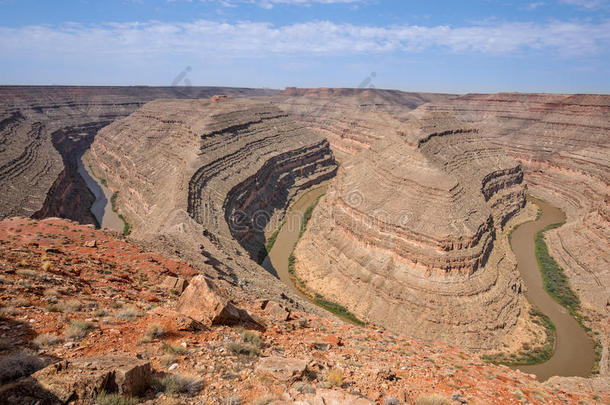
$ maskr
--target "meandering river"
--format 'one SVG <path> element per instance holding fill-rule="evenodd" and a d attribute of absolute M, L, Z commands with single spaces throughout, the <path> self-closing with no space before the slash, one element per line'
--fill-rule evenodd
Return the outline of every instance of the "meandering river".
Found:
<path fill-rule="evenodd" d="M 83 163 L 81 159 L 78 160 L 78 172 L 85 181 L 89 190 L 95 195 L 95 200 L 91 208 L 91 211 L 102 228 L 108 228 L 119 232 L 123 232 L 124 223 L 112 209 L 110 202 L 112 193 L 108 188 L 102 185 Z"/>
<path fill-rule="evenodd" d="M 326 185 L 321 185 L 308 191 L 297 199 L 288 209 L 283 223 L 272 248 L 262 265 L 269 272 L 278 276 L 282 282 L 288 286 L 294 292 L 305 298 L 305 297 L 294 285 L 290 277 L 288 270 L 288 259 L 293 250 L 295 245 L 299 238 L 299 234 L 303 215 L 309 206 L 313 205 L 317 200 L 321 196 L 326 192 Z"/>
<path fill-rule="evenodd" d="M 536 204 L 543 212 L 538 220 L 522 224 L 512 233 L 511 246 L 517 258 L 519 271 L 527 287 L 526 298 L 550 318 L 556 328 L 556 344 L 554 353 L 548 361 L 539 364 L 513 367 L 528 373 L 535 374 L 541 382 L 552 376 L 588 376 L 595 361 L 594 346 L 592 340 L 574 318 L 569 314 L 568 310 L 555 301 L 544 289 L 541 275 L 535 255 L 535 234 L 548 225 L 564 221 L 565 215 L 561 210 L 544 201 L 529 197 L 530 201 Z M 265 269 L 279 277 L 281 281 L 297 294 L 304 296 L 293 284 L 288 271 L 288 259 L 299 237 L 300 226 L 305 210 L 327 191 L 325 186 L 320 186 L 305 193 L 288 209 L 285 222 L 282 226 L 271 250 L 262 265 Z"/>
<path fill-rule="evenodd" d="M 535 237 L 536 233 L 551 224 L 565 221 L 565 214 L 558 208 L 546 202 L 532 197 L 527 198 L 542 210 L 542 215 L 538 220 L 522 224 L 512 233 L 511 246 L 517 258 L 519 271 L 527 287 L 526 296 L 528 301 L 540 309 L 545 315 L 549 317 L 556 328 L 556 344 L 554 353 L 548 361 L 539 364 L 514 367 L 528 373 L 535 374 L 539 380 L 543 381 L 554 375 L 567 376 L 589 376 L 595 360 L 594 343 L 585 331 L 569 313 L 567 309 L 554 300 L 545 290 L 535 254 Z"/>

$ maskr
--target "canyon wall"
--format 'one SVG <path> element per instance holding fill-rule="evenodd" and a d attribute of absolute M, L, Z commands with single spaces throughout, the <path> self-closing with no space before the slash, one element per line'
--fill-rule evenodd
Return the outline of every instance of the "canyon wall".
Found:
<path fill-rule="evenodd" d="M 610 372 L 610 357 L 608 349 L 610 345 L 610 239 L 610 95 L 567 95 L 513 94 L 507 93 L 491 95 L 467 95 L 420 107 L 427 111 L 449 111 L 462 119 L 485 130 L 492 137 L 492 143 L 520 162 L 523 168 L 529 192 L 563 209 L 567 215 L 567 224 L 547 233 L 546 241 L 550 252 L 566 272 L 574 289 L 580 298 L 584 312 L 592 321 L 591 325 L 602 342 L 603 350 L 600 371 L 606 374 Z"/>
<path fill-rule="evenodd" d="M 393 135 L 385 137 L 341 166 L 337 177 L 320 203 L 308 228 L 295 251 L 297 276 L 310 290 L 345 306 L 359 317 L 390 329 L 427 339 L 441 339 L 475 349 L 488 349 L 499 346 L 516 325 L 523 307 L 522 287 L 502 224 L 525 204 L 522 170 L 518 162 L 505 156 L 502 150 L 486 143 L 478 130 L 445 114 L 430 114 L 413 118 Z"/>
<path fill-rule="evenodd" d="M 98 130 L 118 118 L 126 116 L 148 101 L 163 97 L 185 98 L 196 97 L 208 97 L 213 94 L 246 95 L 261 95 L 271 93 L 265 90 L 191 87 L 89 87 L 67 86 L 0 86 L 0 218 L 18 215 L 38 217 L 58 216 L 75 220 L 84 223 L 92 223 L 93 219 L 89 211 L 93 198 L 80 176 L 76 171 L 81 155 L 89 146 Z"/>
<path fill-rule="evenodd" d="M 283 92 L 267 98 L 275 103 L 309 128 L 318 132 L 328 139 L 337 159 L 342 161 L 368 148 L 379 139 L 393 134 L 402 121 L 409 119 L 409 111 L 427 103 L 444 100 L 452 96 L 443 94 L 429 93 L 412 93 L 395 90 L 380 90 L 368 88 L 352 89 L 331 89 L 327 88 L 311 89 L 288 88 Z"/>
<path fill-rule="evenodd" d="M 143 237 L 148 234 L 178 235 L 183 246 L 198 246 L 221 262 L 235 262 L 264 278 L 263 270 L 255 264 L 265 244 L 265 228 L 274 229 L 280 224 L 286 208 L 300 191 L 334 176 L 336 165 L 327 140 L 295 123 L 287 114 L 272 104 L 243 99 L 225 99 L 218 102 L 207 100 L 159 100 L 148 103 L 125 119 L 119 120 L 101 130 L 85 158 L 98 175 L 106 179 L 109 187 L 117 193 L 116 206 L 132 227 L 134 236 Z"/>

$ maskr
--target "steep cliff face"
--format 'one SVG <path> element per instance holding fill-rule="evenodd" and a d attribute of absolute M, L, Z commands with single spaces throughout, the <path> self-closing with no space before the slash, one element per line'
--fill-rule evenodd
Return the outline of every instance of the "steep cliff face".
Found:
<path fill-rule="evenodd" d="M 583 310 L 593 322 L 592 326 L 598 332 L 604 346 L 600 368 L 602 373 L 610 373 L 610 332 L 608 320 L 610 316 L 610 271 L 610 218 L 608 206 L 610 197 L 610 95 L 557 95 L 513 94 L 475 95 L 457 97 L 444 102 L 420 107 L 427 111 L 448 111 L 485 130 L 489 135 L 492 143 L 520 162 L 524 172 L 524 180 L 532 194 L 546 200 L 563 209 L 567 215 L 567 224 L 546 234 L 549 251 L 567 273 L 582 302 Z"/>
<path fill-rule="evenodd" d="M 269 93 L 264 90 L 190 87 L 88 87 L 68 86 L 64 87 L 50 86 L 0 86 L 0 218 L 16 215 L 42 217 L 59 216 L 87 223 L 94 221 L 89 212 L 92 196 L 76 171 L 81 155 L 92 141 L 97 130 L 118 118 L 125 117 L 146 102 L 161 97 L 187 98 L 192 97 L 208 97 L 213 94 L 242 95 L 246 94 L 259 95 Z"/>
<path fill-rule="evenodd" d="M 340 168 L 337 178 L 315 212 L 311 224 L 295 250 L 297 276 L 313 291 L 342 304 L 359 316 L 389 329 L 428 339 L 440 339 L 476 349 L 497 348 L 516 325 L 523 305 L 522 288 L 506 236 L 502 232 L 502 224 L 525 204 L 520 163 L 504 156 L 502 150 L 482 142 L 477 130 L 444 114 L 434 114 L 413 119 L 403 131 L 376 143 Z"/>
<path fill-rule="evenodd" d="M 208 239 L 223 242 L 218 245 L 228 249 L 236 239 L 251 258 L 257 258 L 265 242 L 264 231 L 271 224 L 277 226 L 287 206 L 299 191 L 333 176 L 337 168 L 326 140 L 294 123 L 287 114 L 271 104 L 242 99 L 217 102 L 205 100 L 160 100 L 149 103 L 125 119 L 117 121 L 99 132 L 87 159 L 100 174 L 106 178 L 110 187 L 117 192 L 119 209 L 133 228 L 135 235 L 163 232 L 187 216 L 200 226 Z"/>

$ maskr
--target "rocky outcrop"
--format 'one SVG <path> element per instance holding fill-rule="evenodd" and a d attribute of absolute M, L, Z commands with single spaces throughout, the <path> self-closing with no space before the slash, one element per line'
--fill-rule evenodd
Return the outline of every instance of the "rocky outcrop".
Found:
<path fill-rule="evenodd" d="M 270 93 L 265 90 L 191 87 L 90 87 L 68 86 L 63 87 L 49 86 L 0 86 L 0 218 L 16 215 L 38 217 L 58 216 L 86 223 L 94 223 L 89 211 L 93 198 L 77 171 L 81 155 L 89 146 L 98 130 L 118 118 L 127 116 L 149 100 L 165 97 L 183 98 L 198 97 L 208 97 L 213 94 L 221 93 L 236 96 L 247 94 L 260 95 Z"/>
<path fill-rule="evenodd" d="M 199 228 L 199 235 L 192 236 L 196 240 L 208 239 L 210 244 L 235 254 L 233 248 L 256 259 L 265 243 L 264 231 L 268 227 L 275 229 L 288 205 L 300 191 L 335 175 L 336 166 L 327 141 L 293 122 L 285 113 L 269 103 L 233 99 L 216 102 L 205 100 L 168 100 L 151 102 L 127 118 L 116 122 L 100 131 L 92 146 L 88 160 L 108 181 L 109 186 L 118 192 L 118 206 L 133 228 L 134 234 L 162 233 L 180 229 L 187 234 L 192 227 Z M 236 240 L 242 248 L 234 246 Z"/>
<path fill-rule="evenodd" d="M 53 395 L 62 403 L 77 403 L 84 404 L 94 402 L 102 392 L 111 393 L 116 393 L 127 396 L 137 396 L 147 391 L 152 380 L 151 366 L 148 361 L 138 359 L 134 356 L 123 354 L 115 354 L 102 356 L 84 357 L 69 361 L 65 360 L 53 364 L 33 374 L 31 378 L 45 390 Z"/>
<path fill-rule="evenodd" d="M 391 329 L 427 339 L 440 339 L 477 349 L 496 348 L 516 324 L 523 303 L 521 283 L 501 225 L 525 204 L 525 192 L 522 182 L 523 175 L 519 163 L 504 156 L 500 148 L 482 142 L 477 130 L 444 114 L 433 114 L 410 120 L 410 125 L 394 135 L 385 138 L 341 167 L 336 179 L 316 210 L 308 228 L 295 251 L 297 276 L 310 290 L 343 305 L 360 317 Z"/>

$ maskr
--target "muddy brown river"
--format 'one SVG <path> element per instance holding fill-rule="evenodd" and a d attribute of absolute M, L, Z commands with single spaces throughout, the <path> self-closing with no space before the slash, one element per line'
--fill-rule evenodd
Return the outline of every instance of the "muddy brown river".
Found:
<path fill-rule="evenodd" d="M 542 216 L 536 221 L 525 223 L 519 226 L 512 234 L 511 245 L 518 262 L 518 269 L 527 287 L 526 298 L 550 318 L 556 329 L 556 344 L 554 353 L 548 361 L 540 364 L 514 367 L 524 372 L 537 375 L 538 380 L 543 381 L 554 375 L 567 376 L 589 376 L 595 360 L 594 344 L 585 331 L 569 313 L 567 309 L 555 301 L 544 289 L 541 275 L 535 255 L 535 234 L 548 225 L 565 221 L 565 215 L 561 210 L 544 201 L 527 196 L 529 200 L 538 206 L 542 211 Z"/>
<path fill-rule="evenodd" d="M 121 232 L 123 231 L 124 223 L 112 209 L 110 201 L 113 193 L 106 187 L 101 184 L 95 176 L 91 173 L 89 168 L 85 166 L 81 159 L 78 160 L 78 172 L 84 180 L 88 187 L 95 197 L 95 201 L 91 207 L 91 211 L 102 228 L 106 228 Z"/>
<path fill-rule="evenodd" d="M 565 215 L 561 210 L 544 201 L 531 197 L 527 198 L 542 210 L 542 215 L 538 220 L 520 225 L 512 234 L 511 245 L 518 262 L 518 269 L 527 287 L 526 298 L 550 318 L 556 328 L 556 345 L 552 357 L 546 362 L 533 365 L 513 366 L 524 372 L 536 375 L 538 380 L 544 381 L 553 376 L 589 376 L 595 360 L 594 347 L 592 340 L 574 318 L 569 314 L 568 310 L 555 301 L 544 289 L 541 275 L 535 255 L 535 234 L 548 225 L 564 221 Z M 297 294 L 304 296 L 293 284 L 288 271 L 288 259 L 298 239 L 300 226 L 304 211 L 326 192 L 326 186 L 320 186 L 305 193 L 288 209 L 285 222 L 282 226 L 271 250 L 262 265 L 265 269 L 279 277 L 281 281 Z"/>
<path fill-rule="evenodd" d="M 305 297 L 294 285 L 290 277 L 288 270 L 288 259 L 293 250 L 296 243 L 298 241 L 300 228 L 303 215 L 307 208 L 316 202 L 316 200 L 326 192 L 326 185 L 322 185 L 308 191 L 296 200 L 287 211 L 284 224 L 283 224 L 272 248 L 262 265 L 268 271 L 273 274 L 277 274 L 281 281 L 293 291 L 305 299 Z"/>

